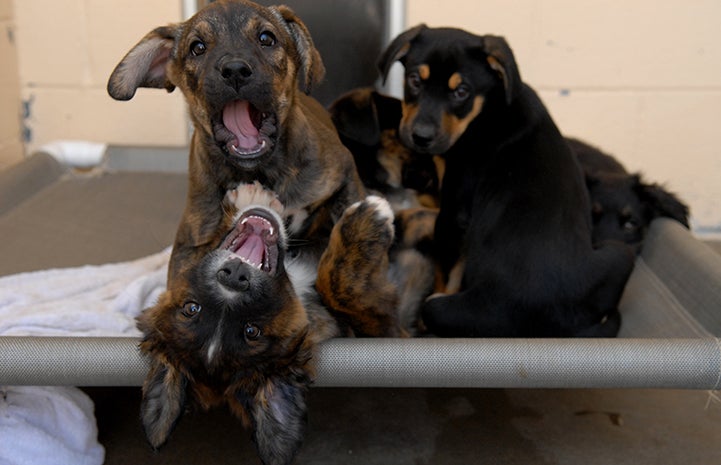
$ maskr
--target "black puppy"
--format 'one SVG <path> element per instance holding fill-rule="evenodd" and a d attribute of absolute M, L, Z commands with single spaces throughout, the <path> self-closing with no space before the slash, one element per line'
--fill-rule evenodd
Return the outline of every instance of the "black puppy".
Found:
<path fill-rule="evenodd" d="M 329 107 L 331 118 L 343 143 L 352 152 L 361 180 L 367 188 L 384 196 L 396 210 L 420 206 L 436 208 L 438 204 L 439 178 L 443 169 L 443 162 L 441 158 L 431 154 L 414 152 L 399 142 L 398 129 L 402 114 L 401 100 L 379 93 L 369 86 L 351 90 L 337 98 Z"/>
<path fill-rule="evenodd" d="M 668 217 L 676 220 L 688 228 L 689 208 L 674 195 L 657 184 L 645 182 L 640 174 L 631 174 L 613 157 L 582 141 L 568 138 L 568 143 L 576 155 L 584 171 L 591 201 L 593 223 L 592 238 L 595 243 L 607 240 L 619 240 L 633 246 L 639 251 L 651 221 L 658 217 Z"/>
<path fill-rule="evenodd" d="M 522 82 L 511 49 L 502 37 L 479 36 L 457 29 L 431 29 L 422 24 L 399 35 L 382 55 L 378 65 L 385 76 L 392 63 L 399 60 L 405 67 L 403 115 L 399 132 L 402 141 L 418 152 L 445 154 L 446 168 L 442 183 L 440 212 L 435 225 L 434 250 L 445 277 L 461 276 L 455 293 L 427 300 L 421 311 L 426 328 L 439 336 L 487 336 L 491 337 L 542 336 L 581 336 L 610 337 L 616 334 L 621 323 L 617 305 L 633 265 L 634 254 L 622 243 L 608 243 L 594 250 L 591 244 L 590 204 L 582 172 L 572 152 L 534 91 Z"/>

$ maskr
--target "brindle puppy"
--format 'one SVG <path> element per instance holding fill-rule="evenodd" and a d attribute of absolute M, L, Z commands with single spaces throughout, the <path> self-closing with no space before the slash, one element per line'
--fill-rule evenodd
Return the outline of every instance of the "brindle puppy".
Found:
<path fill-rule="evenodd" d="M 257 184 L 241 186 L 230 193 L 219 231 L 220 245 L 203 256 L 197 265 L 184 271 L 186 286 L 169 288 L 160 298 L 158 304 L 144 311 L 138 320 L 144 336 L 140 349 L 151 357 L 151 368 L 143 387 L 142 418 L 148 440 L 154 448 L 165 442 L 188 404 L 195 404 L 204 409 L 224 404 L 252 430 L 261 460 L 266 464 L 285 464 L 290 462 L 302 441 L 305 427 L 307 390 L 314 377 L 314 353 L 318 343 L 333 336 L 359 334 L 353 330 L 357 326 L 362 333 L 384 333 L 387 328 L 370 328 L 361 322 L 369 320 L 347 311 L 337 320 L 314 285 L 317 275 L 331 279 L 334 299 L 356 298 L 361 288 L 365 293 L 385 296 L 390 306 L 395 306 L 395 291 L 386 280 L 388 273 L 388 250 L 394 238 L 393 214 L 387 202 L 381 198 L 372 196 L 352 205 L 346 210 L 333 230 L 326 253 L 317 269 L 317 259 L 304 253 L 292 256 L 286 253 L 288 239 L 281 219 L 282 205 Z M 377 299 L 367 298 L 356 307 L 372 313 Z M 373 323 L 396 326 L 395 319 L 385 314 Z"/>
<path fill-rule="evenodd" d="M 323 251 L 333 224 L 348 206 L 364 197 L 364 191 L 350 153 L 341 143 L 326 111 L 317 101 L 305 95 L 324 75 L 324 66 L 306 27 L 288 7 L 280 6 L 267 8 L 245 1 L 220 0 L 210 4 L 185 22 L 156 28 L 131 49 L 114 70 L 108 81 L 108 93 L 117 100 L 130 100 L 139 87 L 164 88 L 171 92 L 176 86 L 184 93 L 195 130 L 191 141 L 189 165 L 189 190 L 185 211 L 177 232 L 169 269 L 169 287 L 182 286 L 183 272 L 194 265 L 208 252 L 218 246 L 215 234 L 223 218 L 221 204 L 226 192 L 238 184 L 256 181 L 276 193 L 285 207 L 284 221 L 289 227 L 291 245 L 302 244 Z"/>

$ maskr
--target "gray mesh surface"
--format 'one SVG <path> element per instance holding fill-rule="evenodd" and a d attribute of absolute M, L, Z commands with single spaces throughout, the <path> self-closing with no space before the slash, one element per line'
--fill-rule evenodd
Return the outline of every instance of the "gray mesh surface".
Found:
<path fill-rule="evenodd" d="M 350 386 L 363 387 L 612 388 L 679 388 L 715 390 L 721 388 L 721 338 L 659 339 L 333 339 L 321 345 L 317 355 L 317 385 L 331 387 Z M 54 338 L 4 337 L 0 340 L 0 385 L 134 386 L 142 384 L 147 368 L 146 362 L 137 349 L 138 340 L 131 338 Z"/>

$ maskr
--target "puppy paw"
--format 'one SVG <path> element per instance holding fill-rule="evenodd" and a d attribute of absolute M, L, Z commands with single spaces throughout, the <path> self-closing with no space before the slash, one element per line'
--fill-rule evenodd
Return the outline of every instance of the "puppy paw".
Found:
<path fill-rule="evenodd" d="M 226 201 L 239 210 L 253 205 L 265 207 L 275 210 L 279 214 L 283 213 L 284 207 L 274 192 L 263 187 L 259 182 L 255 182 L 246 184 L 240 184 L 234 189 L 226 191 Z"/>
<path fill-rule="evenodd" d="M 371 195 L 362 200 L 351 205 L 344 212 L 336 228 L 346 244 L 364 244 L 364 246 L 387 250 L 392 243 L 395 234 L 393 210 L 387 200 L 378 196 Z"/>
<path fill-rule="evenodd" d="M 329 243 L 320 260 L 316 288 L 324 303 L 330 308 L 345 315 L 345 319 L 356 335 L 371 336 L 397 336 L 403 334 L 398 325 L 397 308 L 398 300 L 397 289 L 388 279 L 389 256 L 388 251 L 393 242 L 394 232 L 393 213 L 387 201 L 381 197 L 371 196 L 348 207 L 332 231 Z"/>

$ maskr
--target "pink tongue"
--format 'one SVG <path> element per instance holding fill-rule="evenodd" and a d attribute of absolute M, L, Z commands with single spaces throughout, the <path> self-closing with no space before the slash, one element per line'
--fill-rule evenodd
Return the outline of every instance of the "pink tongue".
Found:
<path fill-rule="evenodd" d="M 243 257 L 250 262 L 257 265 L 261 265 L 265 251 L 265 247 L 263 241 L 259 235 L 252 235 L 247 238 L 243 245 L 238 249 L 237 254 Z"/>
<path fill-rule="evenodd" d="M 259 132 L 252 122 L 250 116 L 249 109 L 249 105 L 248 101 L 238 100 L 227 104 L 223 111 L 223 122 L 227 129 L 233 133 L 236 137 L 236 147 L 246 149 L 252 149 L 258 146 L 260 142 L 258 138 Z"/>

